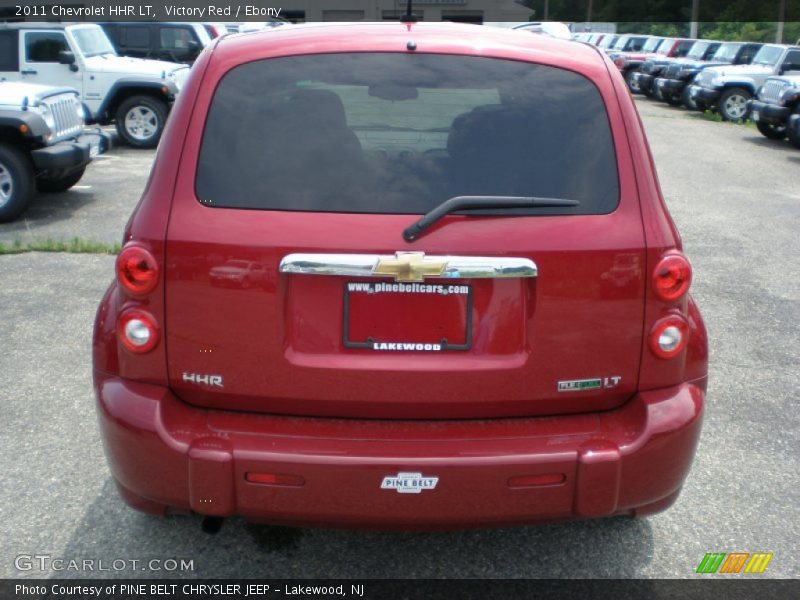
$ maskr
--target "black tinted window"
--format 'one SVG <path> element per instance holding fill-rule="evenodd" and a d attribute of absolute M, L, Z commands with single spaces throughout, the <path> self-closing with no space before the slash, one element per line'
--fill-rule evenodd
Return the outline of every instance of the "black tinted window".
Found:
<path fill-rule="evenodd" d="M 186 28 L 181 28 L 172 27 L 168 28 L 162 28 L 160 31 L 161 48 L 176 50 L 184 50 L 188 49 L 191 41 L 193 41 L 193 36 L 191 31 Z"/>
<path fill-rule="evenodd" d="M 631 51 L 637 51 L 641 50 L 644 46 L 648 39 L 649 38 L 630 38 L 624 50 Z"/>
<path fill-rule="evenodd" d="M 10 30 L 8 31 L 0 31 L 0 71 L 16 71 L 18 68 L 18 39 L 16 31 Z"/>
<path fill-rule="evenodd" d="M 150 28 L 142 26 L 123 27 L 124 34 L 123 38 L 125 46 L 129 48 L 148 49 L 150 46 Z"/>
<path fill-rule="evenodd" d="M 720 43 L 713 43 L 715 44 L 710 44 L 703 55 L 703 60 L 707 60 L 711 59 L 718 50 L 720 46 Z"/>
<path fill-rule="evenodd" d="M 800 70 L 800 50 L 790 50 L 787 55 L 783 62 L 784 68 L 789 67 L 793 70 Z"/>
<path fill-rule="evenodd" d="M 208 206 L 284 210 L 422 214 L 450 197 L 461 195 L 540 196 L 580 200 L 579 208 L 539 209 L 542 213 L 608 213 L 616 207 L 619 193 L 616 161 L 607 115 L 600 93 L 588 79 L 570 71 L 528 63 L 485 58 L 387 53 L 314 55 L 253 62 L 235 68 L 224 77 L 215 94 L 205 128 L 197 171 L 196 192 L 201 201 Z"/>
<path fill-rule="evenodd" d="M 750 64 L 761 46 L 759 45 L 749 44 L 745 46 L 745 47 L 740 56 L 739 62 L 742 64 Z"/>
<path fill-rule="evenodd" d="M 674 54 L 675 57 L 685 57 L 691 49 L 695 41 L 689 40 L 685 40 L 680 42 Z"/>
<path fill-rule="evenodd" d="M 28 62 L 59 62 L 59 52 L 63 50 L 69 50 L 64 34 L 60 32 L 30 32 L 25 35 L 26 58 Z"/>

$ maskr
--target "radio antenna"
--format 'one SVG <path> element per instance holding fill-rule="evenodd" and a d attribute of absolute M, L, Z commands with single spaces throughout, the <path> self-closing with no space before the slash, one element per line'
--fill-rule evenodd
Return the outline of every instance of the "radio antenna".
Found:
<path fill-rule="evenodd" d="M 418 21 L 418 18 L 413 14 L 412 9 L 412 0 L 408 0 L 405 14 L 400 18 L 400 22 L 405 23 L 414 23 Z"/>

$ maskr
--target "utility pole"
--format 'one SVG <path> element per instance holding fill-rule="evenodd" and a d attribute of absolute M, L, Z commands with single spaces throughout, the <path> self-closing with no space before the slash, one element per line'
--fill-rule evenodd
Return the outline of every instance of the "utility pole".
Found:
<path fill-rule="evenodd" d="M 586 20 L 588 24 L 592 22 L 592 16 L 593 0 L 588 0 L 587 16 Z"/>
<path fill-rule="evenodd" d="M 697 38 L 698 36 L 699 5 L 699 0 L 692 0 L 691 18 L 690 25 L 690 31 L 689 38 Z"/>
<path fill-rule="evenodd" d="M 543 20 L 548 22 L 549 18 L 549 0 L 544 0 Z"/>
<path fill-rule="evenodd" d="M 786 7 L 786 0 L 780 0 L 775 43 L 781 44 L 783 40 L 784 26 Z"/>

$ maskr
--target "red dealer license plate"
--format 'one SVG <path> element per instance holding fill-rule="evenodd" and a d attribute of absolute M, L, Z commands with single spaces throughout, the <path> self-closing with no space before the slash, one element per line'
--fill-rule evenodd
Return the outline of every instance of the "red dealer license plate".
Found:
<path fill-rule="evenodd" d="M 471 347 L 472 331 L 472 286 L 460 284 L 381 282 L 349 282 L 345 284 L 344 301 L 343 343 L 345 347 L 391 352 L 418 352 L 467 350 Z"/>

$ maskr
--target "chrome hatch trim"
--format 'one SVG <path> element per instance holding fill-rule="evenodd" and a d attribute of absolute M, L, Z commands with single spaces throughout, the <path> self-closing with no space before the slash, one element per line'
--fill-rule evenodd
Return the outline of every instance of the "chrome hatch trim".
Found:
<path fill-rule="evenodd" d="M 339 254 L 295 253 L 287 255 L 280 261 L 280 273 L 356 277 L 394 277 L 395 281 L 419 282 L 429 278 L 459 279 L 496 278 L 534 278 L 539 274 L 536 265 L 531 259 L 514 257 L 440 256 L 428 256 L 423 252 L 405 252 L 399 251 L 392 255 L 364 254 Z"/>

